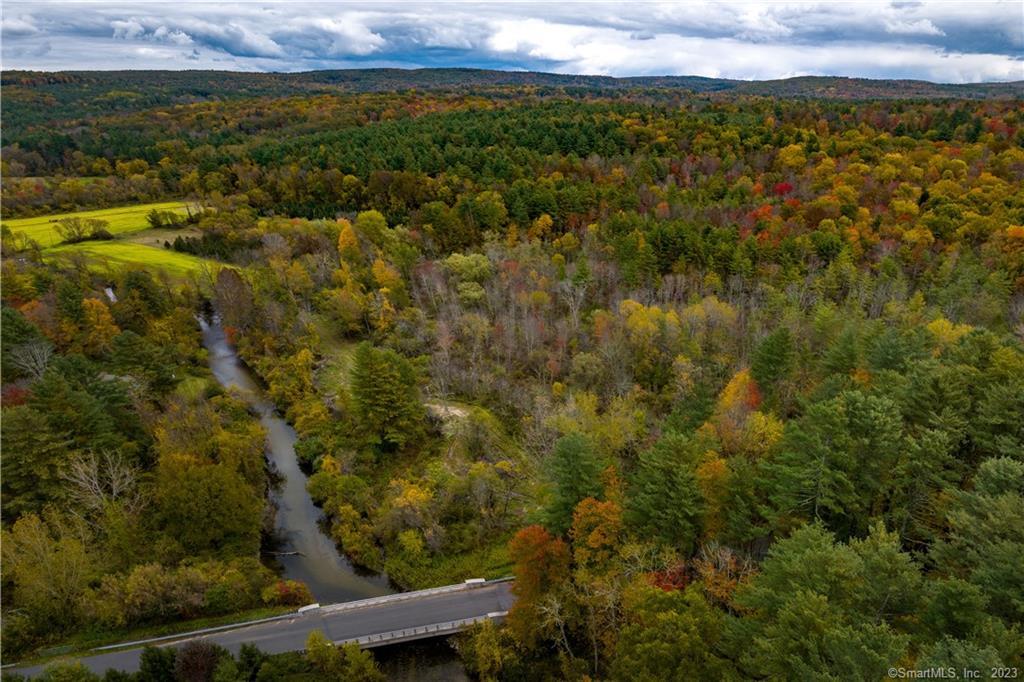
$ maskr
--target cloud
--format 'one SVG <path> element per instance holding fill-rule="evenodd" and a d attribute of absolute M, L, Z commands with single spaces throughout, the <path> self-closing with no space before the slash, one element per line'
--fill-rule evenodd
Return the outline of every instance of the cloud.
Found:
<path fill-rule="evenodd" d="M 166 26 L 162 25 L 153 31 L 152 36 L 154 40 L 170 43 L 181 46 L 190 45 L 194 42 L 189 35 L 178 29 L 169 30 Z"/>
<path fill-rule="evenodd" d="M 39 32 L 31 17 L 19 16 L 10 17 L 4 16 L 2 22 L 2 32 L 5 39 L 12 38 L 35 35 Z"/>
<path fill-rule="evenodd" d="M 231 21 L 223 23 L 197 18 L 178 20 L 178 29 L 189 36 L 192 40 L 234 56 L 245 57 L 285 58 L 288 56 L 285 50 L 266 33 L 248 25 Z"/>
<path fill-rule="evenodd" d="M 314 17 L 304 17 L 273 33 L 275 42 L 303 50 L 312 57 L 332 57 L 353 55 L 364 56 L 381 50 L 387 42 L 381 35 L 370 30 L 358 15 L 347 14 L 335 17 L 326 16 Z"/>
<path fill-rule="evenodd" d="M 146 29 L 137 21 L 133 19 L 125 21 L 119 20 L 110 22 L 113 29 L 113 37 L 125 40 L 132 40 L 138 38 L 146 33 Z"/>
<path fill-rule="evenodd" d="M 952 82 L 1024 79 L 1024 32 L 1019 1 L 893 2 L 874 0 L 857 3 L 804 2 L 758 3 L 743 0 L 701 3 L 658 2 L 630 3 L 584 2 L 559 5 L 513 0 L 509 2 L 329 2 L 191 3 L 171 4 L 6 0 L 3 9 L 3 56 L 5 68 L 219 68 L 286 71 L 321 68 L 453 66 L 624 75 L 691 74 L 746 79 L 774 78 L 806 74 L 914 78 Z M 60 51 L 43 50 L 44 43 L 61 44 Z"/>
<path fill-rule="evenodd" d="M 945 32 L 938 28 L 929 19 L 921 19 L 914 21 L 910 21 L 891 19 L 886 19 L 884 23 L 887 32 L 895 34 L 916 35 L 944 36 Z"/>

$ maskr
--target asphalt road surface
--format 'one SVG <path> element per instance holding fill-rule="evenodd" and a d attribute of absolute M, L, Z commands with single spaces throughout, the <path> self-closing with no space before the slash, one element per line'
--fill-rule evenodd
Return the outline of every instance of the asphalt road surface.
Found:
<path fill-rule="evenodd" d="M 332 612 L 317 609 L 283 619 L 224 631 L 161 643 L 157 646 L 176 647 L 195 639 L 203 639 L 221 645 L 236 655 L 242 644 L 252 643 L 264 652 L 273 654 L 304 649 L 309 632 L 320 629 L 332 641 L 347 640 L 369 635 L 484 616 L 490 613 L 507 611 L 512 605 L 511 582 L 496 582 L 453 592 Z M 142 646 L 76 658 L 99 675 L 112 668 L 133 673 L 139 669 Z M 43 665 L 23 668 L 6 668 L 5 672 L 17 672 L 31 677 L 44 671 Z"/>

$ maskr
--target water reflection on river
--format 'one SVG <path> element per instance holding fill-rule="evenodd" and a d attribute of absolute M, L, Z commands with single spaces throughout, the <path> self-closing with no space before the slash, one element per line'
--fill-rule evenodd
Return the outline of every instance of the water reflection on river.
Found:
<path fill-rule="evenodd" d="M 257 414 L 268 435 L 268 458 L 283 481 L 273 492 L 273 499 L 277 507 L 276 522 L 281 552 L 299 552 L 294 555 L 283 555 L 278 558 L 284 577 L 305 582 L 316 600 L 323 604 L 350 601 L 394 592 L 386 576 L 363 571 L 355 567 L 337 551 L 336 543 L 321 530 L 322 513 L 312 502 L 306 489 L 307 476 L 300 468 L 293 449 L 298 436 L 265 396 L 255 376 L 241 360 L 227 341 L 226 334 L 215 316 L 212 320 L 200 319 L 204 345 L 208 351 L 210 368 L 218 382 L 244 399 Z M 385 647 L 373 651 L 389 680 L 456 682 L 469 680 L 456 652 L 445 638 Z"/>
<path fill-rule="evenodd" d="M 465 682 L 470 680 L 456 652 L 446 639 L 416 642 L 374 649 L 373 653 L 389 682 Z"/>
<path fill-rule="evenodd" d="M 334 541 L 323 533 L 319 525 L 322 515 L 310 498 L 306 489 L 307 476 L 300 468 L 293 449 L 298 436 L 289 424 L 278 415 L 273 405 L 264 395 L 255 377 L 227 342 L 225 332 L 215 317 L 212 321 L 200 320 L 204 345 L 208 351 L 211 370 L 221 386 L 234 390 L 258 415 L 268 435 L 268 458 L 283 481 L 273 492 L 273 499 L 277 507 L 276 523 L 281 542 L 278 548 L 280 552 L 298 552 L 278 557 L 285 577 L 302 581 L 309 587 L 315 599 L 323 604 L 355 600 L 394 592 L 385 576 L 358 570 L 338 552 Z"/>

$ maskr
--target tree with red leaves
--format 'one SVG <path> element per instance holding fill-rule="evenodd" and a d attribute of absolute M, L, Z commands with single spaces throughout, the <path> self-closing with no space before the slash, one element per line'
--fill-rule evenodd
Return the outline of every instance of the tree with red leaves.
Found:
<path fill-rule="evenodd" d="M 794 188 L 793 185 L 788 182 L 779 182 L 773 186 L 772 192 L 777 196 L 784 196 L 792 192 Z"/>

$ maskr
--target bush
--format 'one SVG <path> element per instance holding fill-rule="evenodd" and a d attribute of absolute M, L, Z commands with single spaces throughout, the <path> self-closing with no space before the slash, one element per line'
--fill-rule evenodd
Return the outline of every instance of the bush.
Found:
<path fill-rule="evenodd" d="M 100 586 L 87 597 L 87 615 L 93 621 L 108 627 L 121 627 L 235 612 L 260 606 L 262 593 L 275 579 L 274 574 L 256 559 L 238 559 L 228 563 L 211 561 L 193 566 L 170 568 L 155 563 L 137 566 L 125 575 L 105 577 Z"/>
<path fill-rule="evenodd" d="M 38 679 L 44 682 L 99 682 L 101 678 L 87 669 L 81 662 L 71 663 L 60 662 L 47 666 L 45 671 Z"/>
<path fill-rule="evenodd" d="M 262 599 L 265 604 L 270 605 L 293 606 L 301 606 L 313 603 L 313 598 L 307 586 L 302 582 L 291 580 L 279 580 L 274 584 L 267 587 L 262 591 Z"/>
<path fill-rule="evenodd" d="M 230 655 L 224 648 L 205 640 L 193 640 L 181 647 L 176 654 L 174 666 L 174 677 L 179 682 L 209 682 L 221 660 Z"/>
<path fill-rule="evenodd" d="M 65 243 L 72 244 L 90 240 L 109 240 L 114 238 L 113 234 L 109 232 L 107 221 L 96 219 L 73 217 L 68 217 L 57 221 L 56 230 Z"/>
<path fill-rule="evenodd" d="M 141 653 L 139 678 L 148 682 L 175 682 L 175 662 L 177 651 L 172 648 L 162 648 L 147 646 Z"/>

